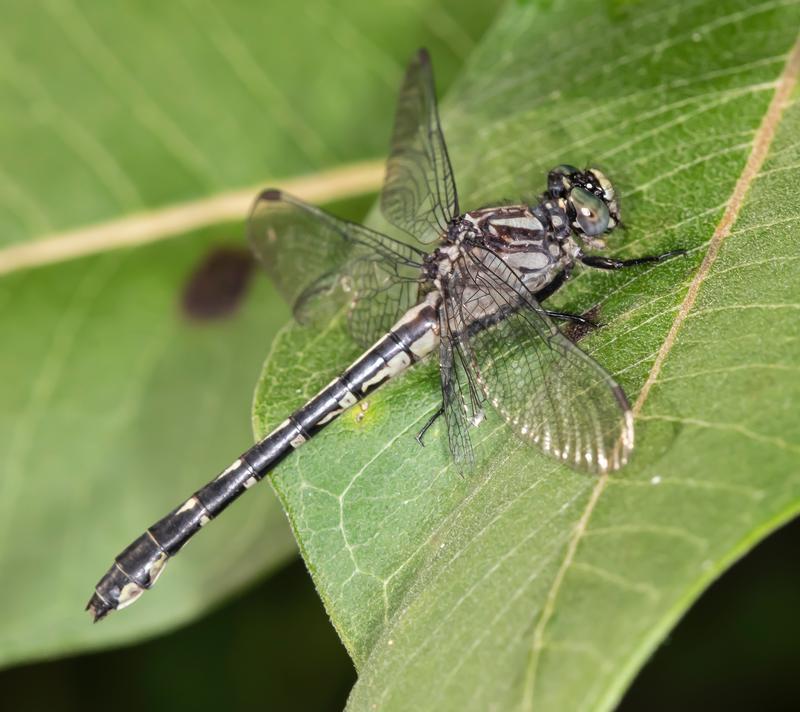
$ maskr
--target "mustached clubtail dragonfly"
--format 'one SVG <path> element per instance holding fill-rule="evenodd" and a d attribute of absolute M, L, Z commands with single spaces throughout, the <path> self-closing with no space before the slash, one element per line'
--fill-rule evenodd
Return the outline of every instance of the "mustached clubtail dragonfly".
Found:
<path fill-rule="evenodd" d="M 419 441 L 439 415 L 444 418 L 451 457 L 461 471 L 469 470 L 474 460 L 469 431 L 480 424 L 486 405 L 495 408 L 515 433 L 575 469 L 602 474 L 624 466 L 634 445 L 633 417 L 628 399 L 612 377 L 559 330 L 555 320 L 595 326 L 579 315 L 548 310 L 540 304 L 564 284 L 577 264 L 608 270 L 661 261 L 682 252 L 624 260 L 584 253 L 607 247 L 603 237 L 619 225 L 619 205 L 612 182 L 599 170 L 560 165 L 549 173 L 547 190 L 537 205 L 503 205 L 462 213 L 439 119 L 429 55 L 422 49 L 409 64 L 399 97 L 391 149 L 381 199 L 382 212 L 392 224 L 422 244 L 439 243 L 430 253 L 352 222 L 343 221 L 278 190 L 265 190 L 257 197 L 248 220 L 248 237 L 256 254 L 301 321 L 331 317 L 345 302 L 350 335 L 367 350 L 337 378 L 223 471 L 129 545 L 97 585 L 87 607 L 95 621 L 131 603 L 152 586 L 168 561 L 206 524 L 321 429 L 368 394 L 430 353 L 438 351 L 443 404 L 418 434 Z"/>

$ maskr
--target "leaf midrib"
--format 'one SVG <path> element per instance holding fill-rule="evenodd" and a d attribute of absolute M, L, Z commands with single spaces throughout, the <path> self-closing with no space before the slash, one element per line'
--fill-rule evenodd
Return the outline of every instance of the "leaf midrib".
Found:
<path fill-rule="evenodd" d="M 157 209 L 78 228 L 40 236 L 28 241 L 0 249 L 0 275 L 60 262 L 127 247 L 134 247 L 186 234 L 201 228 L 229 221 L 241 220 L 246 214 L 255 196 L 264 184 L 218 193 L 197 200 L 172 204 Z M 326 203 L 378 191 L 383 175 L 383 160 L 371 160 L 342 165 L 337 168 L 285 179 L 272 181 L 272 184 L 311 203 Z"/>

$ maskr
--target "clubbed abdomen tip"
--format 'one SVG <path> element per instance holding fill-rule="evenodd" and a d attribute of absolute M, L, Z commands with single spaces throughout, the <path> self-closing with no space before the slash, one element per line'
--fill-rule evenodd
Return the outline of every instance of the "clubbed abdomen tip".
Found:
<path fill-rule="evenodd" d="M 87 604 L 86 609 L 89 613 L 94 623 L 100 621 L 116 608 L 105 601 L 95 592 Z"/>

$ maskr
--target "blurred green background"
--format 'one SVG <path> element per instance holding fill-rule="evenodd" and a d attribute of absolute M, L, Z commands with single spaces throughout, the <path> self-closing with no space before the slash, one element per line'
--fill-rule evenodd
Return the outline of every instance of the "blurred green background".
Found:
<path fill-rule="evenodd" d="M 80 608 L 118 546 L 249 443 L 249 402 L 260 364 L 288 311 L 260 274 L 249 286 L 242 305 L 222 319 L 190 321 L 181 310 L 182 293 L 197 268 L 219 245 L 241 246 L 242 225 L 226 222 L 166 242 L 0 274 L 0 378 L 0 450 L 8 455 L 0 473 L 3 525 L 0 656 L 13 665 L 0 673 L 2 709 L 342 709 L 356 675 L 295 552 L 283 517 L 266 487 L 240 511 L 240 520 L 264 536 L 232 553 L 225 546 L 240 526 L 234 518 L 186 555 L 187 562 L 164 581 L 160 605 L 140 603 L 142 613 L 92 629 Z M 441 91 L 452 81 L 502 3 L 448 0 L 263 2 L 50 1 L 32 4 L 3 0 L 0 60 L 0 247 L 35 244 L 70 230 L 172 205 L 384 156 L 396 91 L 405 61 L 419 44 L 432 48 Z M 798 700 L 797 665 L 800 524 L 795 523 L 774 534 L 707 591 L 639 676 L 620 709 L 796 709 Z M 348 218 L 362 219 L 375 199 L 370 193 L 327 206 Z M 70 657 L 63 656 L 156 635 L 160 636 L 122 648 Z M 211 608 L 210 614 L 173 633 L 165 632 Z M 87 301 L 90 328 L 84 328 L 79 307 Z M 258 586 L 241 593 L 259 575 Z"/>

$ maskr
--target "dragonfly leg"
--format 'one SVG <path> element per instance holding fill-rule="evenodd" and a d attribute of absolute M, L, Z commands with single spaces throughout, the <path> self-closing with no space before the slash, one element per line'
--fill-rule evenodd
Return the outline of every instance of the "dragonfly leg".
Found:
<path fill-rule="evenodd" d="M 551 318 L 563 321 L 567 321 L 591 328 L 598 328 L 602 325 L 595 322 L 582 316 L 565 312 L 545 310 L 545 313 Z"/>
<path fill-rule="evenodd" d="M 420 446 L 424 447 L 424 437 L 426 433 L 439 417 L 441 417 L 444 413 L 444 402 L 440 406 L 428 420 L 416 436 L 417 441 L 419 442 Z"/>
<path fill-rule="evenodd" d="M 547 286 L 535 293 L 536 300 L 540 303 L 542 302 L 561 288 L 569 278 L 569 273 L 567 270 L 563 270 L 555 276 Z"/>
<path fill-rule="evenodd" d="M 581 263 L 586 266 L 606 270 L 615 270 L 648 263 L 656 263 L 664 261 L 687 254 L 687 250 L 675 250 L 661 254 L 626 260 L 621 260 L 609 257 L 590 255 L 585 255 L 580 258 Z"/>

